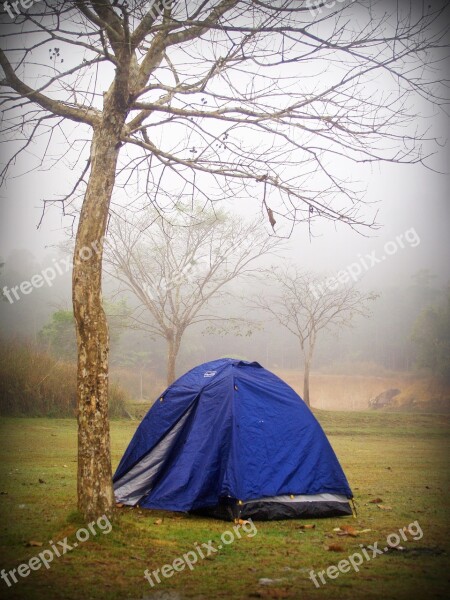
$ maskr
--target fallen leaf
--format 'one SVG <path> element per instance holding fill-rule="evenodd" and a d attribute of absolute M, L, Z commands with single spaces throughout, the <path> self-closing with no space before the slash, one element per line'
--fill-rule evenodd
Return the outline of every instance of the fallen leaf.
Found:
<path fill-rule="evenodd" d="M 392 507 L 390 506 L 385 505 L 381 504 L 377 504 L 377 507 L 383 510 L 389 511 L 387 510 L 392 510 Z"/>
<path fill-rule="evenodd" d="M 43 545 L 43 543 L 38 541 L 31 540 L 24 544 L 28 547 L 42 547 Z"/>
<path fill-rule="evenodd" d="M 314 524 L 305 524 L 304 525 L 300 525 L 299 524 L 298 529 L 315 529 L 316 525 Z"/>
<path fill-rule="evenodd" d="M 156 525 L 161 525 L 163 523 L 163 519 L 160 518 L 154 521 L 155 526 Z"/>
<path fill-rule="evenodd" d="M 343 525 L 341 528 L 341 532 L 337 534 L 340 535 L 346 535 L 354 537 L 357 537 L 358 533 L 356 529 L 352 526 L 348 525 Z"/>
<path fill-rule="evenodd" d="M 383 502 L 384 501 L 380 498 L 376 498 L 371 500 L 370 499 L 369 503 L 378 504 Z"/>
<path fill-rule="evenodd" d="M 325 547 L 329 551 L 338 552 L 342 552 L 344 551 L 344 547 L 338 544 L 331 544 Z"/>
<path fill-rule="evenodd" d="M 116 503 L 116 507 L 119 508 L 121 508 L 125 505 L 122 503 Z"/>
<path fill-rule="evenodd" d="M 235 520 L 235 524 L 244 525 L 250 523 L 248 520 L 236 519 Z"/>

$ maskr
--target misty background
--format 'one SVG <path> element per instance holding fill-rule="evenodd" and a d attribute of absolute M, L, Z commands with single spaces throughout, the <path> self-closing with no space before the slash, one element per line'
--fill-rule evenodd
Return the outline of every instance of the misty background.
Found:
<path fill-rule="evenodd" d="M 290 261 L 303 269 L 319 273 L 324 279 L 346 269 L 361 270 L 354 285 L 380 295 L 371 305 L 371 317 L 355 319 L 350 329 L 327 332 L 320 337 L 313 363 L 312 406 L 340 408 L 363 408 L 371 395 L 387 385 L 386 374 L 396 373 L 397 377 L 418 372 L 415 363 L 416 349 L 411 337 L 414 325 L 425 307 L 443 302 L 450 275 L 448 228 L 450 212 L 447 194 L 449 177 L 416 165 L 395 166 L 382 165 L 373 172 L 366 172 L 367 215 L 376 215 L 377 228 L 364 230 L 360 233 L 338 224 L 319 222 L 309 232 L 308 223 L 299 223 L 276 257 L 265 258 L 258 263 L 261 267 Z M 58 309 L 71 310 L 71 271 L 58 245 L 70 242 L 72 218 L 63 216 L 56 206 L 47 211 L 40 225 L 44 198 L 50 197 L 53 190 L 65 188 L 67 175 L 65 168 L 59 167 L 48 172 L 26 174 L 9 182 L 8 188 L 1 198 L 1 218 L 0 255 L 2 259 L 1 284 L 10 288 L 57 264 L 62 271 L 51 283 L 9 302 L 4 298 L 0 305 L 2 337 L 39 342 L 41 331 Z M 177 366 L 178 376 L 197 364 L 223 356 L 236 356 L 255 361 L 283 375 L 301 393 L 302 358 L 295 337 L 264 315 L 254 313 L 253 317 L 262 324 L 249 336 L 207 334 L 201 325 L 188 329 L 183 339 Z M 134 399 L 153 400 L 164 388 L 166 349 L 163 340 L 153 339 L 145 331 L 123 328 L 111 345 L 112 377 L 124 385 Z M 330 374 L 379 378 L 379 387 L 369 385 L 362 398 L 356 393 L 341 392 L 338 406 L 330 397 L 330 391 L 321 390 L 319 383 Z M 224 203 L 229 211 L 250 219 L 261 214 L 258 199 Z M 243 280 L 232 285 L 237 296 L 251 297 L 256 283 Z M 119 300 L 115 296 L 116 282 L 105 274 L 104 281 L 105 297 L 112 302 Z M 248 317 L 248 307 L 240 299 L 226 309 L 236 316 Z M 446 161 L 446 147 L 434 158 L 435 168 L 443 170 Z M 131 295 L 120 295 L 131 308 L 136 302 Z M 371 265 L 370 254 L 384 259 Z M 402 248 L 395 239 L 402 234 Z M 388 257 L 384 250 L 386 244 L 392 254 Z"/>
<path fill-rule="evenodd" d="M 265 257 L 258 265 L 264 267 L 291 262 L 302 269 L 318 273 L 324 280 L 358 263 L 360 271 L 353 281 L 363 291 L 379 295 L 370 306 L 370 318 L 355 318 L 351 328 L 338 331 L 332 330 L 320 335 L 313 363 L 312 405 L 325 408 L 365 408 L 371 396 L 387 387 L 403 385 L 405 378 L 424 375 L 417 364 L 417 348 L 412 339 L 413 329 L 424 309 L 444 303 L 450 279 L 448 228 L 450 222 L 448 144 L 449 121 L 445 113 L 419 104 L 415 107 L 418 117 L 425 119 L 428 140 L 437 137 L 440 146 L 433 146 L 425 164 L 361 164 L 344 174 L 364 189 L 361 217 L 375 227 L 357 230 L 319 218 L 310 228 L 308 222 L 299 223 L 292 232 L 282 224 L 277 225 L 275 234 L 287 239 L 277 257 Z M 44 205 L 44 200 L 53 200 L 67 194 L 79 173 L 81 163 L 65 151 L 66 139 L 61 135 L 55 142 L 61 146 L 62 158 L 56 155 L 41 166 L 45 141 L 34 143 L 15 165 L 0 197 L 0 281 L 2 290 L 9 290 L 48 268 L 63 268 L 52 282 L 10 301 L 4 292 L 0 307 L 0 325 L 3 338 L 42 344 L 42 331 L 58 310 L 71 311 L 71 271 L 66 269 L 61 245 L 70 245 L 77 225 L 77 206 L 70 206 L 65 215 L 59 203 Z M 244 327 L 241 335 L 208 334 L 202 326 L 190 327 L 183 338 L 177 368 L 178 375 L 199 363 L 225 356 L 236 356 L 256 361 L 280 374 L 300 392 L 303 363 L 296 338 L 262 313 L 251 312 L 246 302 L 257 289 L 264 293 L 264 281 L 262 277 L 259 282 L 235 281 L 230 289 L 237 297 L 226 309 L 235 316 L 251 317 L 260 323 L 249 336 Z M 153 400 L 164 388 L 166 348 L 162 340 L 152 338 L 143 330 L 120 327 L 111 341 L 112 378 L 122 384 L 134 399 Z M 217 204 L 249 220 L 265 215 L 267 235 L 273 235 L 259 197 L 224 198 Z M 136 302 L 130 294 L 116 295 L 117 283 L 105 273 L 104 296 L 109 303 L 123 302 L 132 309 Z M 135 190 L 131 187 L 115 192 L 113 208 L 131 206 L 135 199 Z M 338 395 L 335 378 L 322 388 L 319 384 L 331 375 L 354 378 L 344 382 Z M 363 394 L 354 380 L 358 377 L 372 377 Z M 3 151 L 7 158 L 15 151 L 15 143 L 10 141 Z M 83 145 L 83 134 L 74 128 L 74 139 Z M 379 258 L 373 266 L 368 256 Z M 349 164 L 342 160 L 342 168 L 347 169 Z"/>

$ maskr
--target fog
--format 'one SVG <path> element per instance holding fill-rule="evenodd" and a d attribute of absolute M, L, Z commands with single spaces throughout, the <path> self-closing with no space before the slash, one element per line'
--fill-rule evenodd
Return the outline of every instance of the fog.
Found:
<path fill-rule="evenodd" d="M 417 166 L 401 166 L 383 165 L 377 172 L 366 176 L 367 199 L 375 203 L 366 207 L 367 211 L 377 211 L 378 228 L 358 233 L 342 225 L 322 222 L 315 224 L 310 235 L 307 224 L 298 224 L 278 257 L 261 263 L 283 264 L 289 260 L 305 269 L 323 274 L 323 280 L 347 269 L 355 273 L 355 286 L 380 294 L 371 308 L 372 317 L 357 320 L 349 331 L 325 333 L 319 341 L 313 368 L 337 370 L 342 363 L 375 363 L 381 373 L 386 369 L 409 371 L 414 369 L 414 349 L 410 337 L 415 320 L 426 306 L 440 301 L 445 286 L 450 279 L 448 227 L 450 213 L 447 194 L 448 177 Z M 46 213 L 39 228 L 37 226 L 42 216 L 42 198 L 46 190 L 64 187 L 66 178 L 62 169 L 57 172 L 26 175 L 10 183 L 2 199 L 1 228 L 1 253 L 5 262 L 2 275 L 2 285 L 14 286 L 63 260 L 57 245 L 71 237 L 71 219 L 63 217 L 55 207 Z M 251 337 L 206 335 L 200 326 L 187 331 L 184 336 L 177 367 L 178 374 L 198 363 L 226 355 L 235 355 L 260 362 L 269 368 L 302 370 L 302 360 L 295 337 L 262 315 L 256 315 L 263 323 L 263 329 L 254 331 Z M 58 308 L 71 308 L 70 275 L 70 271 L 58 275 L 53 282 L 11 303 L 5 301 L 0 304 L 1 327 L 4 335 L 37 340 L 39 332 Z M 119 345 L 112 347 L 112 366 L 127 364 L 127 356 L 139 349 L 147 353 L 147 362 L 143 368 L 155 374 L 163 381 L 165 376 L 165 345 L 163 340 L 152 340 L 148 334 L 130 330 L 122 334 Z M 228 211 L 241 213 L 248 219 L 261 213 L 259 203 L 251 198 L 247 204 L 227 202 Z M 429 293 L 417 287 L 414 275 L 426 269 L 432 274 Z M 246 305 L 238 302 L 231 312 L 248 316 Z M 238 295 L 251 296 L 254 290 L 244 281 Z M 114 282 L 106 279 L 106 297 L 113 298 Z M 137 380 L 141 369 L 131 366 Z M 439 158 L 444 163 L 446 153 L 445 147 Z M 374 265 L 369 258 L 370 254 L 378 259 Z M 133 305 L 133 298 L 128 295 L 128 302 Z M 392 253 L 386 256 L 385 247 Z"/>
<path fill-rule="evenodd" d="M 356 319 L 351 329 L 338 333 L 330 331 L 321 336 L 313 365 L 314 369 L 338 369 L 341 364 L 373 364 L 375 370 L 411 371 L 414 367 L 414 350 L 410 334 L 423 308 L 440 302 L 450 278 L 449 241 L 450 204 L 448 198 L 448 118 L 436 108 L 434 114 L 419 102 L 415 108 L 418 116 L 426 118 L 427 136 L 439 138 L 424 165 L 366 164 L 354 165 L 346 175 L 363 188 L 362 216 L 367 223 L 375 222 L 374 228 L 360 227 L 358 232 L 344 224 L 318 219 L 312 223 L 300 222 L 292 231 L 281 221 L 274 232 L 287 240 L 277 259 L 261 261 L 263 265 L 293 263 L 303 269 L 319 273 L 324 280 L 343 271 L 350 273 L 352 283 L 363 290 L 375 292 L 378 296 L 372 307 L 372 316 L 366 319 Z M 81 167 L 68 156 L 59 162 L 55 157 L 64 143 L 62 137 L 57 139 L 55 154 L 43 166 L 42 170 L 35 170 L 44 149 L 43 142 L 35 144 L 28 153 L 19 156 L 2 191 L 0 202 L 0 232 L 1 284 L 9 289 L 58 264 L 61 270 L 50 282 L 17 298 L 4 298 L 0 305 L 1 330 L 4 336 L 38 340 L 40 331 L 57 309 L 71 310 L 70 270 L 63 261 L 59 246 L 72 241 L 77 223 L 77 204 L 69 206 L 64 215 L 62 205 L 43 203 L 67 194 Z M 271 368 L 302 370 L 303 365 L 295 338 L 275 323 L 256 312 L 254 316 L 261 324 L 250 337 L 206 335 L 200 326 L 189 330 L 184 337 L 178 362 L 178 373 L 200 362 L 231 354 L 259 361 Z M 165 348 L 162 340 L 153 340 L 142 331 L 129 330 L 121 333 L 120 340 L 112 348 L 112 365 L 127 366 L 127 356 L 138 348 L 147 353 L 147 364 L 129 367 L 135 375 L 145 369 L 164 380 Z M 260 196 L 217 201 L 231 213 L 249 220 L 264 213 Z M 116 193 L 115 206 L 128 206 L 132 201 L 136 190 L 131 186 Z M 247 282 L 234 284 L 237 295 L 250 297 L 255 289 Z M 249 310 L 244 300 L 232 304 L 232 314 L 248 317 Z M 105 296 L 112 301 L 116 300 L 114 281 L 105 277 Z M 8 158 L 16 146 L 12 141 L 3 151 Z M 131 307 L 136 300 L 129 293 L 126 300 Z M 342 160 L 342 169 L 349 169 L 348 163 Z M 274 235 L 267 222 L 267 235 Z"/>
<path fill-rule="evenodd" d="M 332 330 L 320 338 L 313 364 L 313 372 L 349 372 L 352 365 L 373 365 L 370 372 L 379 376 L 387 370 L 402 372 L 414 371 L 415 348 L 411 341 L 411 333 L 415 322 L 425 306 L 441 302 L 444 287 L 450 280 L 448 228 L 450 213 L 448 198 L 448 176 L 417 165 L 382 165 L 373 172 L 362 169 L 359 175 L 365 179 L 368 218 L 376 213 L 377 228 L 357 232 L 339 223 L 316 222 L 310 232 L 307 223 L 298 224 L 287 241 L 280 257 L 269 262 L 276 264 L 291 261 L 302 268 L 323 274 L 324 279 L 346 269 L 355 270 L 355 285 L 380 294 L 372 307 L 372 317 L 356 320 L 352 328 L 337 335 Z M 73 219 L 62 215 L 58 207 L 52 206 L 42 218 L 43 199 L 55 190 L 64 190 L 69 176 L 62 167 L 47 172 L 26 174 L 10 181 L 1 198 L 1 255 L 5 264 L 2 273 L 2 285 L 14 286 L 62 260 L 57 245 L 72 238 Z M 303 365 L 296 338 L 262 315 L 256 315 L 263 323 L 263 329 L 254 331 L 251 337 L 206 335 L 200 327 L 189 329 L 183 339 L 177 366 L 178 375 L 198 363 L 229 355 L 258 361 L 267 367 L 283 373 L 293 369 L 301 376 Z M 127 386 L 132 396 L 150 399 L 164 386 L 166 348 L 163 340 L 151 339 L 148 334 L 131 330 L 123 333 L 118 345 L 112 345 L 112 373 L 124 364 L 132 373 L 127 375 Z M 39 332 L 57 309 L 71 307 L 70 272 L 65 272 L 52 282 L 13 303 L 0 303 L 1 330 L 4 336 L 38 340 Z M 228 201 L 224 203 L 229 211 L 251 218 L 262 214 L 259 199 L 249 199 L 248 203 Z M 430 279 L 431 291 L 415 288 L 414 274 L 427 269 L 434 277 Z M 434 160 L 436 167 L 443 170 L 448 155 L 444 146 Z M 143 365 L 130 364 L 129 356 L 137 351 L 144 353 Z M 238 302 L 233 313 L 248 316 L 248 308 Z M 141 388 L 139 381 L 143 371 L 153 377 Z M 106 297 L 111 297 L 115 284 L 108 280 Z M 243 283 L 249 297 L 253 290 Z M 374 265 L 369 258 L 370 254 L 378 259 Z M 116 377 L 121 381 L 124 377 L 121 370 Z M 385 255 L 386 246 L 392 254 Z"/>

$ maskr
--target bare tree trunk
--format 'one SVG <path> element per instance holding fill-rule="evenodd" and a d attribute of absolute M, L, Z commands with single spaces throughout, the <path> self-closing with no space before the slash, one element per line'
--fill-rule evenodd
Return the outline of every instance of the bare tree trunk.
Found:
<path fill-rule="evenodd" d="M 304 372 L 303 395 L 303 399 L 309 408 L 311 406 L 310 401 L 310 369 L 312 361 L 314 350 L 314 345 L 310 343 L 309 347 L 308 352 L 304 351 Z"/>
<path fill-rule="evenodd" d="M 121 126 L 114 120 L 112 124 L 104 124 L 94 131 L 91 154 L 91 172 L 81 212 L 76 239 L 73 268 L 73 304 L 76 326 L 78 353 L 77 395 L 78 409 L 78 507 L 86 520 L 95 519 L 104 514 L 111 514 L 113 506 L 112 475 L 110 453 L 110 438 L 108 414 L 108 362 L 109 346 L 108 327 L 102 304 L 101 286 L 103 243 L 107 222 L 110 201 L 114 184 L 118 153 L 118 132 Z"/>
<path fill-rule="evenodd" d="M 310 364 L 308 359 L 309 358 L 305 356 L 304 372 L 303 393 L 303 399 L 309 408 L 310 406 L 309 382 L 310 370 Z"/>
<path fill-rule="evenodd" d="M 172 334 L 167 339 L 168 350 L 167 355 L 167 386 L 169 386 L 175 381 L 176 377 L 176 364 L 178 353 L 180 348 L 181 340 L 177 338 L 179 337 Z"/>

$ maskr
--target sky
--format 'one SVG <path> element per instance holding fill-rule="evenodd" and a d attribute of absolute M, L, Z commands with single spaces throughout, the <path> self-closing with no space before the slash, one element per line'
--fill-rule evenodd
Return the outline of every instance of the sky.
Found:
<path fill-rule="evenodd" d="M 412 274 L 421 269 L 428 268 L 434 272 L 442 283 L 450 279 L 450 254 L 448 229 L 450 222 L 449 177 L 416 165 L 380 165 L 373 174 L 365 176 L 368 214 L 378 213 L 376 218 L 379 228 L 367 230 L 360 234 L 341 224 L 318 222 L 313 225 L 311 238 L 306 224 L 298 224 L 287 244 L 286 255 L 303 268 L 332 274 L 358 261 L 362 268 L 361 278 L 375 285 L 395 283 L 407 284 Z M 0 200 L 0 256 L 6 258 L 13 249 L 26 249 L 33 253 L 39 261 L 44 261 L 51 248 L 67 238 L 72 219 L 63 216 L 59 207 L 53 207 L 46 213 L 40 226 L 43 207 L 42 199 L 49 196 L 56 189 L 65 189 L 67 176 L 61 167 L 48 172 L 31 173 L 10 181 L 3 190 Z M 249 218 L 260 214 L 260 203 L 250 199 L 246 204 L 241 200 L 227 203 L 228 210 L 245 214 Z M 384 261 L 373 264 L 373 259 L 366 259 L 367 269 L 364 265 L 364 257 L 374 252 L 377 260 L 384 256 L 385 243 L 390 253 Z M 443 148 L 437 161 L 442 169 L 447 158 L 447 148 Z"/>

